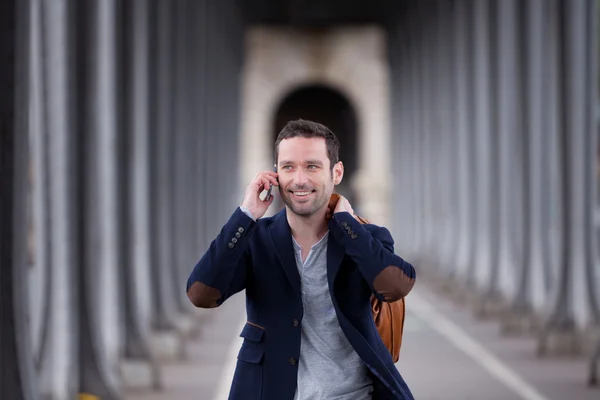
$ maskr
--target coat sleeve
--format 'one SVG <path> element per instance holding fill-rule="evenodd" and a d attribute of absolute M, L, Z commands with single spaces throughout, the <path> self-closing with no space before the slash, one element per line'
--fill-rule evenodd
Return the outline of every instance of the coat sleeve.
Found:
<path fill-rule="evenodd" d="M 250 265 L 249 248 L 249 243 L 252 231 L 256 228 L 256 222 L 246 214 L 238 207 L 216 237 L 211 243 L 208 249 L 193 269 L 187 282 L 186 291 L 190 300 L 196 307 L 205 308 L 219 307 L 225 300 L 245 288 Z"/>
<path fill-rule="evenodd" d="M 388 229 L 373 225 L 363 225 L 348 212 L 337 212 L 330 221 L 329 227 L 335 239 L 343 244 L 347 255 L 357 264 L 358 269 L 377 298 L 386 302 L 396 301 L 406 296 L 411 290 L 414 285 L 416 277 L 416 272 L 413 266 L 394 253 L 394 241 Z"/>

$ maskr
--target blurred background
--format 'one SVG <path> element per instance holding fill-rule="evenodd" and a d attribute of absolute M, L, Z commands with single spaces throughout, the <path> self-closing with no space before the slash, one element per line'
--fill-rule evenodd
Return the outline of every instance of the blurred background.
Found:
<path fill-rule="evenodd" d="M 406 299 L 407 313 L 399 369 L 417 399 L 600 399 L 600 149 L 599 42 L 600 2 L 595 0 L 219 0 L 3 0 L 0 4 L 0 359 L 0 399 L 176 399 L 219 400 L 227 397 L 245 316 L 243 292 L 214 310 L 196 310 L 184 294 L 189 273 L 239 203 L 251 177 L 274 164 L 273 143 L 279 130 L 291 118 L 313 119 L 328 125 L 340 138 L 346 173 L 338 191 L 349 198 L 358 214 L 393 231 L 396 253 L 415 265 L 418 283 Z M 278 198 L 269 215 L 283 207 Z"/>

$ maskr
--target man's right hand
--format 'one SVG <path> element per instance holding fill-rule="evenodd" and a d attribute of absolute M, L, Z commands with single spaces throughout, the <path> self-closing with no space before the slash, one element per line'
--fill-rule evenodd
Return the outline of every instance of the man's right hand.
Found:
<path fill-rule="evenodd" d="M 272 183 L 275 188 L 279 185 L 277 180 L 278 174 L 272 171 L 265 171 L 256 175 L 247 187 L 241 207 L 247 208 L 250 212 L 257 220 L 265 214 L 269 206 L 272 204 L 274 196 L 272 194 L 269 199 L 261 200 L 259 196 L 264 190 L 269 188 Z"/>

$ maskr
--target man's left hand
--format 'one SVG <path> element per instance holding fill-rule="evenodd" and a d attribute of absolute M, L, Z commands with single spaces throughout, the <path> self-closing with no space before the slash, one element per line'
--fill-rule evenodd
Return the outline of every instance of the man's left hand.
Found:
<path fill-rule="evenodd" d="M 343 196 L 340 196 L 340 198 L 336 205 L 335 209 L 334 210 L 334 214 L 340 212 L 347 212 L 354 216 L 354 212 L 352 207 L 348 200 Z"/>

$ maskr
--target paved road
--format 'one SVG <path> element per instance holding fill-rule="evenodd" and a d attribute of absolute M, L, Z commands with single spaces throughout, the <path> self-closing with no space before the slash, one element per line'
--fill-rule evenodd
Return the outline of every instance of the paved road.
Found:
<path fill-rule="evenodd" d="M 585 360 L 540 360 L 535 357 L 535 344 L 532 338 L 501 338 L 497 323 L 477 321 L 467 310 L 459 308 L 444 297 L 439 296 L 425 284 L 418 284 L 407 300 L 407 314 L 401 359 L 397 365 L 418 400 L 435 400 L 439 399 L 474 400 L 585 400 L 600 399 L 600 390 L 587 389 L 585 385 Z M 158 393 L 144 393 L 128 394 L 125 400 L 226 400 L 238 347 L 242 340 L 237 336 L 244 321 L 244 294 L 238 294 L 220 308 L 209 312 L 200 338 L 188 345 L 189 360 L 184 363 L 175 363 L 163 366 L 165 391 Z"/>

